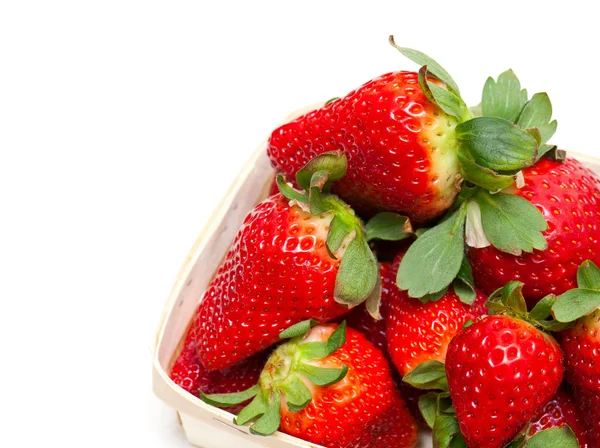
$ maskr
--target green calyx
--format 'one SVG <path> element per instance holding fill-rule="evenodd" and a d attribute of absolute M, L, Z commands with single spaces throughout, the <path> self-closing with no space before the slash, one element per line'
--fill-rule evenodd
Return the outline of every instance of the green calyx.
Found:
<path fill-rule="evenodd" d="M 377 215 L 365 226 L 346 203 L 331 193 L 331 184 L 345 175 L 347 168 L 347 158 L 341 151 L 322 153 L 313 159 L 296 174 L 296 183 L 304 190 L 300 192 L 287 183 L 282 175 L 277 175 L 277 183 L 282 194 L 314 215 L 332 215 L 326 242 L 330 256 L 334 259 L 341 258 L 334 291 L 334 297 L 337 302 L 349 306 L 355 306 L 369 299 L 374 315 L 378 315 L 378 298 L 374 297 L 379 277 L 377 261 L 368 244 L 371 239 L 399 240 L 413 235 L 409 219 L 393 213 L 384 213 Z"/>
<path fill-rule="evenodd" d="M 570 290 L 554 298 L 551 309 L 551 313 L 557 321 L 567 324 L 571 323 L 600 309 L 600 270 L 591 260 L 587 260 L 580 265 L 577 274 L 577 280 L 578 288 Z"/>
<path fill-rule="evenodd" d="M 229 394 L 204 394 L 200 391 L 200 399 L 213 406 L 224 407 L 238 405 L 252 398 L 252 400 L 233 421 L 238 425 L 245 425 L 252 422 L 250 432 L 257 435 L 266 436 L 273 434 L 280 426 L 282 398 L 290 412 L 297 412 L 309 405 L 312 400 L 310 384 L 326 387 L 341 381 L 348 372 L 347 366 L 343 365 L 339 368 L 325 368 L 317 366 L 314 360 L 322 359 L 334 353 L 345 343 L 346 331 L 345 322 L 338 326 L 325 341 L 310 341 L 305 338 L 317 322 L 305 321 L 293 326 L 281 333 L 281 338 L 292 338 L 277 348 L 269 358 L 259 378 L 259 383 L 245 391 Z"/>

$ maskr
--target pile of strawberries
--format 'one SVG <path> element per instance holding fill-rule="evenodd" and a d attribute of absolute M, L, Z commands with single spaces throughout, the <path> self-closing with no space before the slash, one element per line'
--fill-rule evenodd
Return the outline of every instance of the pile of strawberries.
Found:
<path fill-rule="evenodd" d="M 550 101 L 545 92 L 529 96 L 511 70 L 486 81 L 481 104 L 468 109 L 453 78 L 436 62 L 419 51 L 398 47 L 390 38 L 392 45 L 421 67 L 418 72 L 401 71 L 383 75 L 273 131 L 266 152 L 278 174 L 271 196 L 250 211 L 201 301 L 170 375 L 174 382 L 209 404 L 231 410 L 236 424 L 247 425 L 256 436 L 268 436 L 278 430 L 324 447 L 383 448 L 416 446 L 419 429 L 431 428 L 434 447 L 600 447 L 600 268 L 600 179 L 576 160 L 547 142 L 557 130 Z"/>

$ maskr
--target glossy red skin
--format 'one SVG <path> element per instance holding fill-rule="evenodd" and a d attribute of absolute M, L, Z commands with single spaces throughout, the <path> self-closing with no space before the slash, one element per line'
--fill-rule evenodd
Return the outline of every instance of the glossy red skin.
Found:
<path fill-rule="evenodd" d="M 572 429 L 578 440 L 579 444 L 579 448 L 590 448 L 588 441 L 587 429 L 584 424 L 582 416 L 573 399 L 570 394 L 560 388 L 555 396 L 544 406 L 541 412 L 538 416 L 531 420 L 527 435 L 530 437 L 543 430 L 555 427 L 568 426 Z"/>
<path fill-rule="evenodd" d="M 196 332 L 193 326 L 186 336 L 183 348 L 171 370 L 170 377 L 174 382 L 197 398 L 201 389 L 205 394 L 220 393 L 230 393 L 243 391 L 255 385 L 258 381 L 261 372 L 268 358 L 269 351 L 259 353 L 233 366 L 223 370 L 207 370 L 200 362 L 196 347 Z M 247 402 L 233 407 L 222 408 L 237 415 Z"/>
<path fill-rule="evenodd" d="M 333 260 L 328 253 L 323 239 L 315 236 L 316 227 L 309 215 L 288 206 L 288 200 L 279 194 L 263 201 L 248 214 L 220 268 L 204 294 L 197 313 L 198 343 L 197 349 L 202 363 L 208 369 L 222 369 L 231 366 L 279 341 L 279 333 L 294 324 L 311 318 L 323 323 L 347 312 L 347 308 L 334 301 L 333 293 L 340 260 Z"/>
<path fill-rule="evenodd" d="M 457 193 L 456 188 L 449 192 L 440 193 L 438 178 L 432 173 L 431 156 L 435 151 L 427 134 L 430 130 L 436 135 L 438 123 L 451 121 L 444 112 L 427 100 L 418 83 L 418 73 L 401 71 L 387 74 L 369 81 L 343 98 L 333 101 L 276 129 L 270 137 L 267 147 L 267 153 L 276 172 L 284 172 L 288 180 L 295 179 L 296 172 L 315 156 L 324 152 L 340 150 L 346 154 L 349 163 L 346 176 L 334 184 L 334 192 L 351 205 L 357 213 L 367 216 L 381 210 L 389 210 L 407 214 L 416 224 L 439 216 L 451 205 Z M 436 203 L 441 197 L 445 197 L 443 205 Z"/>
<path fill-rule="evenodd" d="M 591 440 L 600 447 L 600 309 L 591 314 L 579 319 L 574 326 L 560 333 L 559 340 L 565 354 L 567 380 L 574 390 L 574 394 L 586 421 L 591 431 Z"/>
<path fill-rule="evenodd" d="M 462 331 L 450 342 L 446 358 L 446 367 L 449 389 L 462 434 L 470 448 L 499 448 L 504 446 L 520 432 L 532 417 L 536 416 L 555 394 L 563 378 L 563 355 L 557 342 L 550 336 L 544 334 L 526 322 L 504 316 L 487 316 Z"/>
<path fill-rule="evenodd" d="M 313 399 L 307 407 L 297 412 L 290 412 L 282 404 L 281 427 L 282 431 L 310 442 L 332 448 L 391 448 L 414 447 L 418 436 L 416 423 L 406 408 L 400 394 L 394 385 L 388 364 L 382 353 L 369 342 L 362 333 L 348 327 L 345 344 L 332 354 L 319 362 L 322 367 L 338 368 L 344 363 L 348 368 L 348 373 L 342 381 L 331 386 L 325 387 L 314 386 Z M 336 328 L 337 324 L 329 324 L 329 334 Z"/>
<path fill-rule="evenodd" d="M 518 195 L 528 200 L 542 211 L 549 227 L 544 233 L 548 243 L 548 249 L 544 251 L 537 251 L 517 257 L 500 251 L 490 246 L 482 249 L 469 249 L 469 256 L 477 286 L 488 295 L 512 280 L 524 282 L 523 292 L 530 307 L 545 296 L 552 293 L 558 295 L 570 289 L 576 288 L 576 272 L 581 263 L 588 259 L 600 264 L 600 180 L 588 169 L 584 167 L 576 160 L 569 157 L 565 163 L 556 162 L 544 158 L 534 166 L 523 171 L 526 185 L 517 191 Z"/>
<path fill-rule="evenodd" d="M 422 303 L 417 299 L 409 297 L 406 292 L 399 289 L 396 284 L 396 275 L 403 253 L 396 257 L 393 265 L 389 265 L 389 269 L 382 269 L 382 300 L 385 304 L 386 320 L 386 335 L 389 354 L 395 367 L 403 377 L 421 363 L 432 360 L 444 362 L 449 342 L 460 330 L 468 320 L 474 320 L 480 316 L 487 314 L 487 309 L 483 306 L 486 300 L 485 296 L 478 291 L 476 300 L 473 305 L 469 306 L 461 302 L 451 288 L 444 296 L 435 302 Z"/>

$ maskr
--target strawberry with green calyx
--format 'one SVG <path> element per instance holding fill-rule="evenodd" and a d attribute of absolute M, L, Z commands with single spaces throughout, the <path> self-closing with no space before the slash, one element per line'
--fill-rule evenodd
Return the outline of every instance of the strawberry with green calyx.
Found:
<path fill-rule="evenodd" d="M 573 326 L 560 333 L 558 338 L 565 353 L 566 363 L 566 374 L 567 380 L 573 389 L 575 397 L 582 411 L 586 422 L 590 429 L 590 436 L 597 447 L 600 440 L 600 291 L 600 269 L 590 261 L 586 261 L 579 268 L 577 274 L 578 288 L 565 292 L 557 298 L 552 308 L 552 313 L 557 320 L 565 322 L 574 322 Z"/>
<path fill-rule="evenodd" d="M 206 395 L 200 392 L 200 398 L 209 404 L 219 406 L 231 406 L 250 398 L 254 399 L 233 421 L 239 425 L 251 423 L 250 430 L 253 434 L 266 436 L 274 433 L 277 429 L 310 442 L 328 447 L 413 447 L 417 438 L 416 426 L 393 383 L 387 363 L 380 351 L 376 349 L 358 332 L 341 325 L 329 324 L 314 326 L 316 322 L 306 321 L 293 326 L 280 335 L 289 340 L 278 347 L 267 362 L 257 385 L 239 394 Z"/>
<path fill-rule="evenodd" d="M 337 197 L 329 193 L 331 183 L 343 177 L 346 166 L 345 156 L 335 153 L 326 153 L 317 157 L 298 172 L 297 181 L 306 191 L 296 190 L 278 178 L 282 194 L 272 196 L 260 203 L 247 215 L 229 251 L 201 300 L 194 324 L 197 329 L 197 350 L 202 363 L 206 369 L 224 369 L 276 343 L 280 332 L 289 326 L 307 319 L 326 322 L 344 314 L 352 307 L 366 301 L 371 312 L 377 316 L 379 304 L 378 267 L 376 260 L 368 245 L 368 239 L 386 233 L 385 226 L 379 234 L 376 226 L 370 225 L 369 238 L 361 221 L 347 205 Z"/>

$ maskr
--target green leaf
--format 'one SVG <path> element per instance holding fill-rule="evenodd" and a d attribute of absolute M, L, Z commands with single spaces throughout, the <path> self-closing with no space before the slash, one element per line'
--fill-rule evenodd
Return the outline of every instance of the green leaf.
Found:
<path fill-rule="evenodd" d="M 577 439 L 570 427 L 566 426 L 558 426 L 542 430 L 526 441 L 526 448 L 578 448 L 579 446 Z"/>
<path fill-rule="evenodd" d="M 458 125 L 455 130 L 458 141 L 473 156 L 473 160 L 480 166 L 497 171 L 508 171 L 519 170 L 532 165 L 537 161 L 538 145 L 535 138 L 509 121 L 502 118 L 490 117 L 479 117 L 464 122 Z"/>
<path fill-rule="evenodd" d="M 362 234 L 357 234 L 355 238 L 348 246 L 342 258 L 336 278 L 334 296 L 337 303 L 353 306 L 357 305 L 366 300 L 375 287 L 379 273 L 377 262 L 370 248 L 364 238 Z"/>
<path fill-rule="evenodd" d="M 567 291 L 559 296 L 552 308 L 552 313 L 555 319 L 560 322 L 572 322 L 595 311 L 600 305 L 600 291 L 594 290 L 577 288 Z"/>
<path fill-rule="evenodd" d="M 297 412 L 305 408 L 312 400 L 312 395 L 310 391 L 303 381 L 296 375 L 290 375 L 289 378 L 282 388 L 288 407 L 291 412 Z"/>
<path fill-rule="evenodd" d="M 468 305 L 472 305 L 476 299 L 476 290 L 471 267 L 467 257 L 463 257 L 460 269 L 456 278 L 453 283 L 453 287 L 455 294 L 459 297 L 460 301 Z"/>
<path fill-rule="evenodd" d="M 298 323 L 291 326 L 279 334 L 279 339 L 290 339 L 295 337 L 302 336 L 306 335 L 310 330 L 310 329 L 318 324 L 318 322 L 314 320 L 310 319 Z"/>
<path fill-rule="evenodd" d="M 390 241 L 398 241 L 410 237 L 414 233 L 410 221 L 407 217 L 391 212 L 381 212 L 376 215 L 367 222 L 365 226 L 367 241 L 375 239 Z"/>
<path fill-rule="evenodd" d="M 466 215 L 466 206 L 463 204 L 449 215 L 446 219 L 420 236 L 409 248 L 400 265 L 397 277 L 398 286 L 403 290 L 407 290 L 410 297 L 422 297 L 428 294 L 436 293 L 450 285 L 459 272 L 464 254 L 464 231 Z"/>
<path fill-rule="evenodd" d="M 557 298 L 554 294 L 550 294 L 541 299 L 532 309 L 529 314 L 530 318 L 536 321 L 541 321 L 545 320 L 551 316 L 552 305 L 553 306 L 557 299 Z"/>
<path fill-rule="evenodd" d="M 430 73 L 431 73 L 442 81 L 452 90 L 457 94 L 459 94 L 459 89 L 456 83 L 445 69 L 433 59 L 421 52 L 410 48 L 400 47 L 395 43 L 393 36 L 389 37 L 390 44 L 406 57 L 420 66 L 426 65 Z"/>
<path fill-rule="evenodd" d="M 591 260 L 587 260 L 582 263 L 578 269 L 577 276 L 577 281 L 579 288 L 596 290 L 600 290 L 600 270 Z"/>
<path fill-rule="evenodd" d="M 438 415 L 433 426 L 433 438 L 434 446 L 438 448 L 448 448 L 454 436 L 460 432 L 457 417 L 450 415 Z"/>
<path fill-rule="evenodd" d="M 460 432 L 456 433 L 452 440 L 450 444 L 450 448 L 468 448 L 468 447 L 464 438 Z"/>
<path fill-rule="evenodd" d="M 257 418 L 265 413 L 267 408 L 267 403 L 264 392 L 262 392 L 257 394 L 254 398 L 252 402 L 242 409 L 238 415 L 234 420 L 235 425 L 244 425 L 253 420 Z"/>
<path fill-rule="evenodd" d="M 524 107 L 518 119 L 517 123 L 521 128 L 526 129 L 534 127 L 538 128 L 541 135 L 541 142 L 545 143 L 552 137 L 556 130 L 557 126 L 557 120 L 550 121 L 552 116 L 552 106 L 549 98 L 546 93 L 536 93 L 528 103 Z"/>
<path fill-rule="evenodd" d="M 307 192 L 310 188 L 313 175 L 318 172 L 322 172 L 329 173 L 325 176 L 321 175 L 317 177 L 321 178 L 320 187 L 323 191 L 331 183 L 342 178 L 345 174 L 347 169 L 347 158 L 341 151 L 333 151 L 320 154 L 311 160 L 300 170 L 296 173 L 296 183 Z"/>
<path fill-rule="evenodd" d="M 458 151 L 457 155 L 461 166 L 461 173 L 464 179 L 491 192 L 495 192 L 509 187 L 514 184 L 515 179 L 513 175 L 507 175 L 499 174 L 491 169 L 478 165 L 474 160 L 472 156 L 467 150 L 467 149 L 461 146 Z"/>
<path fill-rule="evenodd" d="M 448 390 L 448 385 L 446 375 L 445 365 L 438 361 L 427 361 L 420 364 L 403 377 L 403 381 L 418 389 L 422 389 L 426 390 L 435 389 L 446 391 Z"/>
<path fill-rule="evenodd" d="M 497 83 L 493 78 L 489 77 L 484 86 L 481 105 L 483 116 L 490 117 L 499 117 L 515 123 L 527 101 L 527 94 L 526 90 L 521 90 L 520 82 L 512 70 L 508 70 L 499 75 Z"/>
<path fill-rule="evenodd" d="M 331 368 L 323 368 L 304 363 L 302 363 L 298 368 L 298 372 L 305 376 L 311 382 L 319 386 L 329 386 L 338 382 L 344 378 L 348 371 L 348 367 L 344 364 L 341 369 Z"/>
<path fill-rule="evenodd" d="M 260 385 L 256 385 L 246 390 L 237 393 L 215 394 L 205 394 L 201 391 L 199 391 L 199 398 L 206 403 L 218 407 L 227 407 L 237 405 L 242 403 L 257 395 L 260 391 Z"/>
<path fill-rule="evenodd" d="M 419 397 L 418 406 L 423 418 L 429 427 L 433 428 L 437 413 L 437 392 L 429 392 L 424 394 Z"/>
<path fill-rule="evenodd" d="M 474 195 L 474 199 L 480 207 L 482 225 L 486 236 L 493 246 L 502 251 L 518 256 L 524 251 L 530 253 L 535 249 L 544 251 L 547 247 L 547 242 L 542 232 L 547 230 L 548 226 L 543 215 L 535 206 L 525 199 L 512 194 L 498 193 L 493 195 L 481 190 Z"/>
<path fill-rule="evenodd" d="M 266 436 L 271 435 L 276 432 L 280 424 L 280 390 L 270 391 L 270 396 L 268 400 L 268 404 L 265 412 L 250 428 L 250 432 L 255 435 Z"/>
<path fill-rule="evenodd" d="M 285 178 L 282 174 L 278 174 L 276 178 L 276 182 L 281 193 L 287 198 L 291 200 L 295 200 L 299 202 L 306 203 L 308 202 L 308 196 L 296 190 L 285 182 Z"/>
<path fill-rule="evenodd" d="M 332 354 L 344 345 L 346 341 L 346 333 L 347 325 L 344 320 L 329 337 L 326 342 L 327 356 Z"/>

